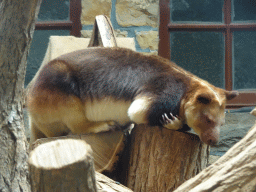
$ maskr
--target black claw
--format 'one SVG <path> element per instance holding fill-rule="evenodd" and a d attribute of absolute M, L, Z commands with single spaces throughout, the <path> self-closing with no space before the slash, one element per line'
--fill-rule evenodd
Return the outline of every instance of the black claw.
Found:
<path fill-rule="evenodd" d="M 160 123 L 163 125 L 167 124 L 166 123 L 165 117 L 166 116 L 162 115 L 162 119 L 160 119 Z"/>
<path fill-rule="evenodd" d="M 172 123 L 173 119 L 174 121 L 176 117 L 178 119 L 180 118 L 176 115 L 175 117 L 171 112 L 170 115 L 171 118 L 170 119 L 166 113 L 165 112 L 162 116 L 162 119 L 160 119 L 160 123 L 163 125 L 165 125 L 169 123 Z"/>
<path fill-rule="evenodd" d="M 171 112 L 170 115 L 174 121 L 176 117 L 178 119 L 180 118 L 176 115 L 174 116 Z"/>
<path fill-rule="evenodd" d="M 162 120 L 160 120 L 160 123 L 163 125 L 167 124 L 172 122 L 172 121 L 165 112 L 162 116 Z"/>

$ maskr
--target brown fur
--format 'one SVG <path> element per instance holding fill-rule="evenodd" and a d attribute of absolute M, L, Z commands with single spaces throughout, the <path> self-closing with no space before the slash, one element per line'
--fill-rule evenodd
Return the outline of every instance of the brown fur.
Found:
<path fill-rule="evenodd" d="M 70 132 L 77 133 L 82 133 L 106 131 L 115 125 L 124 125 L 131 122 L 139 124 L 144 123 L 154 126 L 162 126 L 171 129 L 180 129 L 185 123 L 196 131 L 203 142 L 211 145 L 217 143 L 219 136 L 219 128 L 224 122 L 224 112 L 226 101 L 236 96 L 238 92 L 229 92 L 214 86 L 179 67 L 173 63 L 163 58 L 156 56 L 146 56 L 127 49 L 117 48 L 100 48 L 83 50 L 64 55 L 50 62 L 40 69 L 39 73 L 29 86 L 27 97 L 27 105 L 29 113 L 31 131 L 32 135 L 31 142 L 42 137 L 49 137 L 65 135 Z M 170 114 L 177 116 L 180 118 L 172 118 Z"/>

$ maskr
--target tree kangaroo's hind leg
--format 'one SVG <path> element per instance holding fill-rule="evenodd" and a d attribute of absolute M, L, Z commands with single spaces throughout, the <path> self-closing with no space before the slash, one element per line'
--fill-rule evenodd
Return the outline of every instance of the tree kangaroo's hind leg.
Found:
<path fill-rule="evenodd" d="M 85 110 L 84 106 L 85 104 L 79 99 L 75 98 L 70 98 L 70 101 L 66 103 L 66 105 L 60 108 L 62 120 L 65 125 L 70 129 L 72 133 L 76 134 L 93 133 L 107 131 L 113 128 L 116 124 L 115 122 L 110 120 L 108 121 L 96 121 L 96 122 L 88 120 L 88 119 L 85 114 Z"/>
<path fill-rule="evenodd" d="M 30 137 L 30 143 L 32 143 L 36 141 L 37 139 L 41 138 L 45 138 L 46 136 L 46 135 L 42 133 L 36 125 L 35 123 L 31 122 L 31 119 L 30 122 L 30 134 L 31 132 Z"/>

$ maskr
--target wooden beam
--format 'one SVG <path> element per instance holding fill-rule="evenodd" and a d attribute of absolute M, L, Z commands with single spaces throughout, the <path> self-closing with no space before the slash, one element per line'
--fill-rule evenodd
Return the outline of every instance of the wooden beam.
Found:
<path fill-rule="evenodd" d="M 232 192 L 245 191 L 255 191 L 256 187 L 256 150 L 255 152 L 256 144 L 256 125 L 254 125 L 245 137 L 241 141 L 236 144 L 230 149 L 218 160 L 213 164 L 205 169 L 195 177 L 189 180 L 180 186 L 175 192 L 194 192 L 217 191 L 228 191 Z"/>
<path fill-rule="evenodd" d="M 72 22 L 70 21 L 39 21 L 41 22 L 36 22 L 36 26 L 35 29 L 38 30 L 71 30 L 72 28 Z"/>
<path fill-rule="evenodd" d="M 81 31 L 82 27 L 81 22 L 81 13 L 82 9 L 81 4 L 81 0 L 70 0 L 70 20 L 72 23 L 72 28 L 70 34 L 71 35 L 78 37 L 81 37 Z"/>

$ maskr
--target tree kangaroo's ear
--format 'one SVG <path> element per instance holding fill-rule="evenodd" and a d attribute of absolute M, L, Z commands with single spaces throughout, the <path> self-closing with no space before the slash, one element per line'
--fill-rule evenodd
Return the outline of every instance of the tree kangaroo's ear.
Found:
<path fill-rule="evenodd" d="M 239 92 L 237 91 L 227 91 L 225 92 L 227 100 L 230 100 L 234 98 L 239 95 Z"/>
<path fill-rule="evenodd" d="M 204 104 L 209 104 L 212 100 L 212 96 L 210 94 L 204 93 L 202 93 L 198 95 L 197 98 L 196 98 L 199 103 Z"/>

